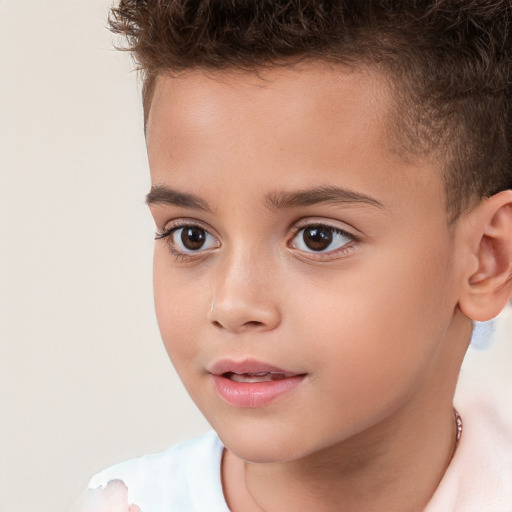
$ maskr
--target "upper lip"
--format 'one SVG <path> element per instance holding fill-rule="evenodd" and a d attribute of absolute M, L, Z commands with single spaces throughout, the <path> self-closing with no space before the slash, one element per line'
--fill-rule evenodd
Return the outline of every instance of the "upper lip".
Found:
<path fill-rule="evenodd" d="M 243 360 L 225 359 L 219 360 L 209 367 L 208 370 L 211 374 L 218 375 L 222 375 L 228 373 L 245 374 L 268 373 L 275 373 L 282 374 L 286 376 L 301 375 L 301 372 L 286 370 L 264 362 L 254 359 L 248 358 Z"/>

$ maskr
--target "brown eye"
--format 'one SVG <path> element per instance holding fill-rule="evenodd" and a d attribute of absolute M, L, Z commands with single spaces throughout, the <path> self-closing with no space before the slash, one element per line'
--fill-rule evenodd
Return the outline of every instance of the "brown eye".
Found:
<path fill-rule="evenodd" d="M 218 239 L 200 225 L 189 223 L 183 223 L 179 226 L 175 220 L 176 223 L 155 234 L 155 240 L 165 240 L 169 252 L 178 259 L 195 258 L 208 254 L 213 250 L 220 248 L 221 245 Z"/>
<path fill-rule="evenodd" d="M 197 225 L 184 225 L 169 229 L 160 234 L 158 232 L 155 239 L 167 239 L 169 249 L 171 253 L 184 255 L 194 253 L 201 253 L 211 249 L 220 247 L 220 243 L 216 238 L 203 228 Z"/>
<path fill-rule="evenodd" d="M 291 246 L 304 252 L 311 253 L 334 253 L 355 240 L 356 237 L 345 231 L 336 227 L 322 224 L 312 224 L 298 230 L 291 244 Z"/>
<path fill-rule="evenodd" d="M 324 251 L 329 247 L 333 240 L 333 229 L 326 226 L 309 226 L 303 230 L 303 234 L 302 236 L 304 244 L 310 249 L 314 251 Z"/>
<path fill-rule="evenodd" d="M 195 226 L 191 226 L 180 229 L 181 233 L 180 239 L 183 245 L 187 250 L 192 251 L 196 251 L 202 248 L 206 241 L 206 231 L 199 227 Z"/>

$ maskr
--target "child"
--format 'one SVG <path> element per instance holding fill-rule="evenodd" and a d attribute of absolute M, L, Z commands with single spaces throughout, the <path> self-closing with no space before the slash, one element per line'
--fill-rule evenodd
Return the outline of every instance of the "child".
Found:
<path fill-rule="evenodd" d="M 354 511 L 503 512 L 512 510 L 512 439 L 494 404 L 461 397 L 458 412 L 453 406 L 455 387 L 474 321 L 491 320 L 505 307 L 512 293 L 511 37 L 512 5 L 509 1 L 360 1 L 124 0 L 113 10 L 111 25 L 115 33 L 124 34 L 142 72 L 146 141 L 153 185 L 146 199 L 156 223 L 154 282 L 156 311 L 165 348 L 191 396 L 215 431 L 156 455 L 130 461 L 104 471 L 91 480 L 89 495 L 95 500 L 116 500 L 115 510 L 223 512 Z M 107 510 L 97 503 L 87 510 Z"/>

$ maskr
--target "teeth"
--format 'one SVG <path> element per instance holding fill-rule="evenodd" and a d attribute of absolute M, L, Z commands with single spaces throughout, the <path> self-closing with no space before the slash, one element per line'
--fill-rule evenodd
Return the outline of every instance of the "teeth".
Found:
<path fill-rule="evenodd" d="M 281 380 L 287 377 L 283 374 L 280 373 L 266 372 L 250 373 L 238 374 L 230 372 L 226 374 L 226 377 L 233 381 L 237 382 L 246 383 L 255 383 L 271 381 Z"/>
<path fill-rule="evenodd" d="M 232 381 L 246 383 L 254 383 L 270 381 L 272 380 L 271 376 L 268 372 L 264 374 L 233 374 L 229 377 Z"/>

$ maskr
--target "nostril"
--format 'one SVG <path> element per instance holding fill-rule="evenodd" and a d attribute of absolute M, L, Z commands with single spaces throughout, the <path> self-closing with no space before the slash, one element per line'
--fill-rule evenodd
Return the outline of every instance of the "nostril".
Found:
<path fill-rule="evenodd" d="M 262 309 L 256 305 L 242 301 L 232 301 L 229 297 L 225 300 L 221 300 L 217 296 L 217 301 L 212 303 L 213 305 L 207 313 L 206 318 L 209 325 L 219 331 L 223 330 L 231 332 L 261 332 L 274 329 L 279 323 L 280 317 L 277 311 L 273 305 L 266 306 Z"/>
<path fill-rule="evenodd" d="M 265 325 L 263 322 L 255 321 L 250 321 L 243 323 L 241 326 L 242 329 L 251 329 L 258 328 Z M 214 320 L 211 322 L 213 326 L 217 328 L 223 329 L 227 326 L 225 326 L 220 322 L 216 320 Z"/>
<path fill-rule="evenodd" d="M 248 321 L 248 322 L 243 323 L 244 327 L 258 327 L 264 325 L 263 322 L 255 321 Z"/>

